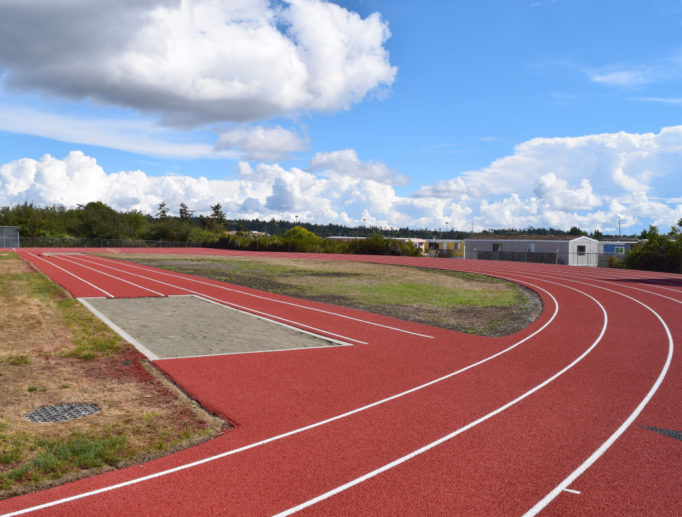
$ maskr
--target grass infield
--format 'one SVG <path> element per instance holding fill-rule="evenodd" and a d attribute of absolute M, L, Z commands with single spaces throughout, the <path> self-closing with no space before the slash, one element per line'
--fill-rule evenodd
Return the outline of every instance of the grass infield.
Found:
<path fill-rule="evenodd" d="M 339 261 L 310 260 L 281 258 L 166 256 L 132 254 L 118 257 L 130 261 L 299 298 L 330 303 L 472 334 L 491 336 L 506 335 L 522 329 L 538 317 L 542 309 L 541 301 L 535 293 L 514 283 L 482 275 L 414 267 Z"/>

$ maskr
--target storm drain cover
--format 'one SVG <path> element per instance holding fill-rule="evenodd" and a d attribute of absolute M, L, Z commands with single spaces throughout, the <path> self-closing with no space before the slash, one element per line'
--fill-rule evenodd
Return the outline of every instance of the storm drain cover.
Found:
<path fill-rule="evenodd" d="M 70 403 L 72 404 L 64 404 L 45 406 L 39 408 L 26 415 L 27 420 L 37 423 L 51 423 L 64 421 L 78 418 L 94 414 L 100 411 L 99 406 L 89 404 Z"/>

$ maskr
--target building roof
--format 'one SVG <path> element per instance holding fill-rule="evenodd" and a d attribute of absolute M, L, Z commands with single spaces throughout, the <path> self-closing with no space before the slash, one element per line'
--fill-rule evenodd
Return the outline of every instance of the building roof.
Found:
<path fill-rule="evenodd" d="M 540 235 L 536 236 L 532 235 L 498 236 L 487 236 L 483 235 L 468 238 L 464 240 L 498 241 L 500 240 L 521 241 L 571 241 L 580 238 L 586 238 L 597 242 L 596 240 L 584 235 Z"/>

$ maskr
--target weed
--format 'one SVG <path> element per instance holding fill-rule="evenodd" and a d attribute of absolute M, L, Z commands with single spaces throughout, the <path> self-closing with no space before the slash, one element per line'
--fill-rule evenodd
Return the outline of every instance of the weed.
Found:
<path fill-rule="evenodd" d="M 28 385 L 27 391 L 31 393 L 37 391 L 38 388 L 35 386 L 31 386 L 33 385 L 29 386 Z"/>
<path fill-rule="evenodd" d="M 23 355 L 15 356 L 12 355 L 8 356 L 7 361 L 10 365 L 26 365 L 31 364 L 31 360 L 29 356 Z"/>
<path fill-rule="evenodd" d="M 66 474 L 77 470 L 95 468 L 104 465 L 116 466 L 119 462 L 127 456 L 128 438 L 124 435 L 103 437 L 89 436 L 79 433 L 72 433 L 66 440 L 52 439 L 41 439 L 36 441 L 33 448 L 39 450 L 28 463 L 19 466 L 0 476 L 0 489 L 8 489 L 15 482 L 27 482 L 31 484 L 35 484 L 47 478 L 56 479 Z M 21 451 L 18 447 L 9 452 L 12 452 L 0 457 L 6 459 L 3 463 L 15 463 L 21 460 Z"/>
<path fill-rule="evenodd" d="M 16 463 L 20 461 L 23 455 L 21 449 L 17 447 L 4 451 L 0 452 L 0 464 L 9 464 Z"/>
<path fill-rule="evenodd" d="M 121 338 L 109 331 L 106 326 L 81 306 L 76 300 L 70 299 L 58 300 L 57 308 L 61 314 L 64 322 L 74 334 L 73 338 L 74 348 L 65 355 L 84 360 L 91 360 L 101 355 L 110 356 L 120 352 L 122 348 Z"/>
<path fill-rule="evenodd" d="M 128 443 L 127 436 L 123 434 L 118 436 L 102 437 L 88 436 L 74 432 L 68 440 L 39 440 L 39 446 L 45 450 L 35 458 L 41 458 L 39 463 L 35 463 L 35 467 L 40 470 L 47 471 L 55 466 L 66 465 L 72 468 L 88 469 L 101 466 L 105 464 L 113 466 L 117 465 L 121 460 Z"/>

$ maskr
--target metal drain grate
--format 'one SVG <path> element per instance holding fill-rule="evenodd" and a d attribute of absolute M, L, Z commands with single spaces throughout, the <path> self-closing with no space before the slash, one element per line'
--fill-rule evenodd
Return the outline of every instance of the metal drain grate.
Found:
<path fill-rule="evenodd" d="M 27 420 L 37 423 L 51 423 L 64 421 L 78 418 L 94 414 L 101 410 L 98 406 L 90 404 L 84 404 L 72 403 L 70 404 L 64 404 L 45 406 L 39 408 L 26 415 Z"/>

